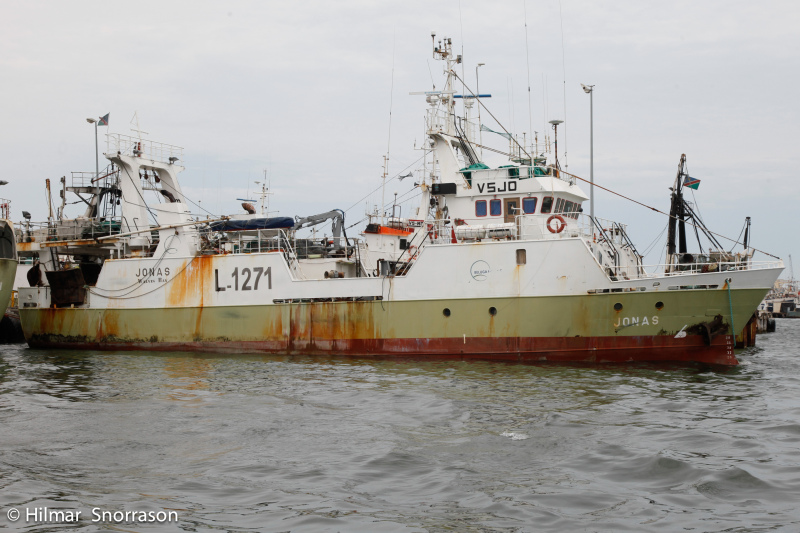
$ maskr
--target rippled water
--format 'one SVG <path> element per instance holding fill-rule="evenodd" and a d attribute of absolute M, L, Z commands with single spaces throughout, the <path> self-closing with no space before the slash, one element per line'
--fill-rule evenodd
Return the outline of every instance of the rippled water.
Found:
<path fill-rule="evenodd" d="M 503 364 L 203 355 L 39 351 L 16 345 L 0 349 L 0 527 L 33 531 L 319 531 L 800 531 L 800 320 L 778 320 L 778 333 L 758 337 L 759 346 L 740 355 L 742 366 L 724 371 L 697 367 L 507 365 Z M 176 511 L 177 522 L 93 523 L 92 507 L 107 511 Z M 56 524 L 24 519 L 27 509 L 83 510 L 78 523 Z M 18 522 L 8 522 L 7 510 L 13 507 L 23 512 Z"/>

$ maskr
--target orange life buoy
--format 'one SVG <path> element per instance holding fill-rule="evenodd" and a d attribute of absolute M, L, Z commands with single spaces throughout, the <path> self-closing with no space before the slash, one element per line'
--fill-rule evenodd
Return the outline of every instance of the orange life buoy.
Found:
<path fill-rule="evenodd" d="M 551 233 L 559 233 L 563 231 L 566 226 L 566 222 L 565 222 L 564 218 L 559 215 L 553 215 L 548 218 L 546 225 L 548 229 Z M 554 229 L 551 223 L 554 219 L 559 221 L 561 225 L 559 225 Z"/>

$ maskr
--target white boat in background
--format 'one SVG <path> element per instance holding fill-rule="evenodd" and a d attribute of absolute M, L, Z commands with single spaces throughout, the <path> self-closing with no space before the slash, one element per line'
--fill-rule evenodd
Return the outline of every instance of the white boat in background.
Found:
<path fill-rule="evenodd" d="M 29 277 L 33 286 L 20 289 L 20 313 L 26 338 L 31 347 L 325 354 L 376 357 L 424 357 L 521 361 L 655 362 L 672 361 L 736 365 L 733 334 L 742 330 L 784 266 L 781 260 L 753 262 L 751 249 L 735 254 L 717 250 L 701 255 L 686 252 L 684 226 L 688 221 L 681 193 L 684 157 L 676 179 L 669 261 L 664 265 L 644 266 L 623 224 L 585 215 L 581 206 L 588 198 L 573 176 L 509 133 L 508 163 L 492 169 L 483 163 L 478 121 L 469 113 L 476 99 L 456 94 L 460 56 L 454 56 L 449 38 L 433 49 L 444 68 L 443 90 L 426 92 L 426 159 L 419 173 L 420 204 L 410 215 L 387 217 L 383 209 L 373 215 L 360 237 L 348 238 L 342 211 L 269 222 L 263 227 L 240 226 L 229 218 L 195 220 L 179 181 L 182 148 L 116 134 L 108 135 L 109 172 L 84 185 L 91 198 L 85 218 L 28 228 L 19 245 L 21 252 L 38 260 Z M 335 235 L 321 241 L 301 237 L 298 230 L 331 220 Z M 676 248 L 676 227 L 682 238 Z"/>
<path fill-rule="evenodd" d="M 775 283 L 773 288 L 765 297 L 759 306 L 759 310 L 769 313 L 772 317 L 781 318 L 800 318 L 800 284 L 795 280 L 792 274 L 789 280 L 784 280 L 779 279 Z"/>

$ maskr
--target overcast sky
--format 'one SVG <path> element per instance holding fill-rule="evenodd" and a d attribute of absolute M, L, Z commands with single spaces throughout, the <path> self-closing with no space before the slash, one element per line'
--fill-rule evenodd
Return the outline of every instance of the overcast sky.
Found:
<path fill-rule="evenodd" d="M 797 145 L 800 140 L 800 4 L 792 1 L 674 1 L 670 2 L 537 0 L 506 2 L 443 1 L 231 2 L 3 2 L 0 22 L 0 136 L 4 161 L 2 196 L 12 199 L 12 218 L 20 221 L 22 209 L 43 220 L 47 215 L 43 181 L 94 168 L 94 128 L 84 120 L 110 113 L 110 132 L 129 134 L 134 111 L 149 139 L 185 147 L 185 171 L 181 176 L 186 194 L 212 213 L 233 213 L 266 168 L 274 193 L 271 208 L 286 216 L 307 215 L 335 208 L 347 209 L 347 225 L 362 220 L 366 206 L 380 201 L 380 180 L 384 154 L 390 152 L 390 177 L 415 164 L 423 137 L 424 98 L 408 93 L 442 86 L 441 64 L 431 59 L 431 30 L 451 38 L 459 54 L 463 49 L 465 78 L 472 84 L 480 61 L 480 92 L 493 94 L 487 105 L 508 130 L 543 132 L 547 119 L 567 120 L 559 132 L 560 158 L 574 174 L 589 178 L 589 100 L 579 83 L 594 84 L 595 182 L 666 211 L 680 155 L 686 152 L 690 174 L 702 180 L 694 198 L 711 230 L 736 238 L 747 215 L 753 218 L 752 246 L 786 259 L 791 253 L 800 264 L 800 158 Z M 648 263 L 662 261 L 666 217 L 597 190 L 596 215 L 626 223 L 640 251 L 650 248 Z M 389 182 L 386 196 L 414 197 L 410 180 Z"/>

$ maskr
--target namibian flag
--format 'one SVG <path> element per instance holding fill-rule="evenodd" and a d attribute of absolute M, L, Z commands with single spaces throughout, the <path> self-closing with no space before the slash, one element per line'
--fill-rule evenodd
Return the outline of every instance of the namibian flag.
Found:
<path fill-rule="evenodd" d="M 686 177 L 683 183 L 684 186 L 687 187 L 697 190 L 699 186 L 701 180 L 687 176 Z"/>
<path fill-rule="evenodd" d="M 98 122 L 98 126 L 108 126 L 109 122 L 109 117 L 110 113 L 108 113 L 102 117 L 100 117 Z"/>

